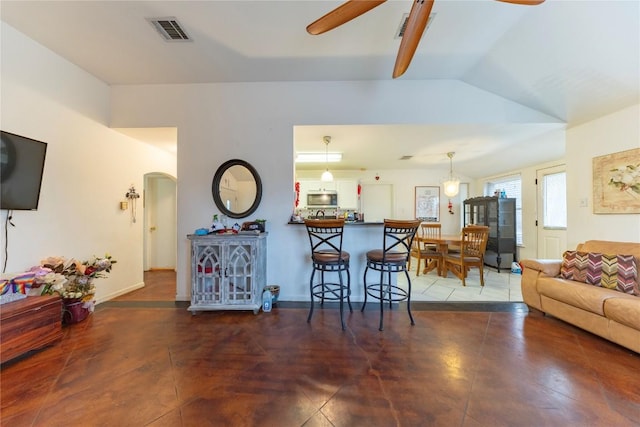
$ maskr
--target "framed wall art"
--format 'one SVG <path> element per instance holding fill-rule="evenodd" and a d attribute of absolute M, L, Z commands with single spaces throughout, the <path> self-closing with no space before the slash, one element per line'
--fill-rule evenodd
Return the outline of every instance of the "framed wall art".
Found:
<path fill-rule="evenodd" d="M 439 222 L 440 202 L 439 197 L 440 187 L 436 186 L 415 186 L 415 218 L 427 222 Z"/>
<path fill-rule="evenodd" d="M 620 152 L 593 158 L 593 208 L 595 214 L 635 214 L 640 213 L 640 148 Z"/>

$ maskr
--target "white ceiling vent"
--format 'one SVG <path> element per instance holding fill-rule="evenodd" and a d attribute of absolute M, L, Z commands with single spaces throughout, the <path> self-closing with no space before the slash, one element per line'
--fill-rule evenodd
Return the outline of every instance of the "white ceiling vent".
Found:
<path fill-rule="evenodd" d="M 413 158 L 413 155 L 404 155 L 398 160 L 409 160 Z"/>
<path fill-rule="evenodd" d="M 191 41 L 191 38 L 187 34 L 175 17 L 165 17 L 161 18 L 147 18 L 147 19 L 161 35 L 165 41 Z"/>
<path fill-rule="evenodd" d="M 402 38 L 406 29 L 406 28 L 408 21 L 409 13 L 405 13 L 402 17 L 394 38 L 399 39 L 397 38 Z M 425 32 L 426 33 L 433 20 L 435 17 L 436 13 L 432 12 L 429 17 L 427 23 L 423 36 Z"/>

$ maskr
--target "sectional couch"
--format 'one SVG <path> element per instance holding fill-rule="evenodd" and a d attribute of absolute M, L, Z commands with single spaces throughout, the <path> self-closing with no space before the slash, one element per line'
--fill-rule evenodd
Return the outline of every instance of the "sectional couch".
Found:
<path fill-rule="evenodd" d="M 581 244 L 573 251 L 566 252 L 561 260 L 530 259 L 520 261 L 523 268 L 521 284 L 523 300 L 530 308 L 553 316 L 632 350 L 640 354 L 640 291 L 638 287 L 638 266 L 640 266 L 640 243 L 591 240 Z M 604 258 L 613 262 L 614 282 L 618 279 L 618 289 L 609 289 L 610 283 L 600 282 L 599 272 L 602 267 Z M 616 257 L 621 260 L 620 279 L 616 278 L 617 270 Z M 597 257 L 602 254 L 608 254 L 608 257 Z"/>

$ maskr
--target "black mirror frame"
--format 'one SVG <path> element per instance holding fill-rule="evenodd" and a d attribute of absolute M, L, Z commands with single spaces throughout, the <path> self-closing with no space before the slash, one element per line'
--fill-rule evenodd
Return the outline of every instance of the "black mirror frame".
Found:
<path fill-rule="evenodd" d="M 260 203 L 262 195 L 262 185 L 260 177 L 256 169 L 246 161 L 238 159 L 233 159 L 224 163 L 217 169 L 212 182 L 212 195 L 215 204 L 222 214 L 234 219 L 244 218 L 256 211 Z M 245 212 L 233 212 L 227 209 L 220 196 L 220 187 L 223 175 L 227 170 L 234 166 L 242 166 L 249 170 L 253 177 L 256 185 L 256 195 L 253 203 Z"/>

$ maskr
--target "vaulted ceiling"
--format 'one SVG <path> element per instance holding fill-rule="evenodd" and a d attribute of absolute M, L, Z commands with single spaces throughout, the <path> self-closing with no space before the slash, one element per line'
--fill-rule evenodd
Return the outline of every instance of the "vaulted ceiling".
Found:
<path fill-rule="evenodd" d="M 303 0 L 295 1 L 5 1 L 0 2 L 0 18 L 11 26 L 111 85 L 129 84 L 291 81 L 390 80 L 400 40 L 395 35 L 403 17 L 411 8 L 412 0 L 390 0 L 358 18 L 325 34 L 313 36 L 304 31 L 307 25 L 343 2 Z M 546 114 L 570 127 L 640 102 L 640 3 L 636 0 L 548 0 L 539 6 L 523 6 L 488 0 L 437 0 L 432 11 L 432 20 L 407 71 L 399 80 L 456 79 Z M 186 42 L 164 41 L 147 19 L 174 17 L 192 40 Z M 532 129 L 511 130 L 468 127 L 469 137 L 496 131 L 496 139 L 522 140 L 531 136 Z M 331 130 L 316 129 L 307 141 L 295 141 L 301 148 L 323 146 L 318 136 Z"/>

